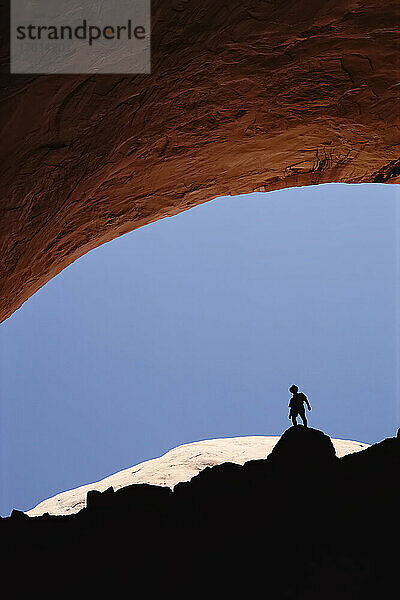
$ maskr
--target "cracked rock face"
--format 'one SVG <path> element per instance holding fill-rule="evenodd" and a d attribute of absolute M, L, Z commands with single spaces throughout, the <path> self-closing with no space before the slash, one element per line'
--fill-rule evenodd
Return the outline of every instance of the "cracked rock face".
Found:
<path fill-rule="evenodd" d="M 242 437 L 205 440 L 182 445 L 171 450 L 162 456 L 139 464 L 114 474 L 100 481 L 63 492 L 49 499 L 45 500 L 27 512 L 28 516 L 39 516 L 47 512 L 53 515 L 67 515 L 76 513 L 86 506 L 86 494 L 91 490 L 104 491 L 110 487 L 116 490 L 134 484 L 141 484 L 145 483 L 173 488 L 177 483 L 189 480 L 207 467 L 212 467 L 226 462 L 230 462 L 242 465 L 251 460 L 264 459 L 270 454 L 280 438 L 279 436 L 248 436 Z M 331 439 L 337 458 L 366 449 L 368 444 L 349 440 Z"/>
<path fill-rule="evenodd" d="M 398 0 L 331 0 L 288 0 L 264 2 L 257 0 L 205 0 L 199 4 L 187 0 L 154 0 L 152 4 L 152 75 L 44 76 L 3 76 L 1 96 L 3 118 L 1 159 L 2 163 L 0 222 L 1 271 L 0 320 L 5 319 L 53 276 L 88 251 L 126 232 L 220 196 L 330 182 L 400 182 L 398 92 L 399 55 L 396 31 L 399 9 Z"/>

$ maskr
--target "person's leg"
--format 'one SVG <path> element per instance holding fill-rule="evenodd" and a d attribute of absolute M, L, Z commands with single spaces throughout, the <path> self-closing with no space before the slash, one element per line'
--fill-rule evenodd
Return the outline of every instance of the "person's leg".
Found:
<path fill-rule="evenodd" d="M 297 425 L 297 415 L 293 414 L 292 413 L 291 419 L 294 427 L 295 426 Z"/>
<path fill-rule="evenodd" d="M 303 422 L 303 424 L 306 428 L 308 426 L 307 421 L 306 414 L 305 416 L 305 411 L 304 409 L 300 411 L 299 412 L 299 413 Z"/>

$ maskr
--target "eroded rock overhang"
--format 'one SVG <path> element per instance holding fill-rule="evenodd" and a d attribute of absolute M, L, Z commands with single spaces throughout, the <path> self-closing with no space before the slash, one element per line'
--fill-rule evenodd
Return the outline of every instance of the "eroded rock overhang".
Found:
<path fill-rule="evenodd" d="M 43 76 L 3 75 L 1 98 L 3 115 L 0 225 L 1 263 L 0 321 L 5 319 L 51 278 L 87 251 L 141 226 L 220 196 L 331 182 L 400 182 L 399 84 L 398 0 L 335 0 L 331 2 L 290 0 L 263 2 L 256 0 L 204 0 L 200 2 L 157 0 L 152 3 L 152 71 L 151 75 Z"/>

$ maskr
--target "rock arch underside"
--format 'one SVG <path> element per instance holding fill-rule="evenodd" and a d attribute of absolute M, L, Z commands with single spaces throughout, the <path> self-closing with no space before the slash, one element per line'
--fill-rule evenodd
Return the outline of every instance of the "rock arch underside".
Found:
<path fill-rule="evenodd" d="M 331 182 L 361 183 L 365 182 L 400 183 L 399 72 L 399 47 L 396 25 L 399 21 L 399 0 L 270 0 L 200 0 L 152 0 L 152 73 L 137 75 L 2 75 L 1 106 L 2 113 L 0 238 L 1 256 L 0 320 L 4 320 L 45 283 L 84 253 L 131 230 L 220 196 Z"/>

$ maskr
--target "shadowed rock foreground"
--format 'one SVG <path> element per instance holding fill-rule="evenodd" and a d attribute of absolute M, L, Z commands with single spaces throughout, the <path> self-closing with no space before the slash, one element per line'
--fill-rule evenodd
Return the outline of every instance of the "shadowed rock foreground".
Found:
<path fill-rule="evenodd" d="M 103 492 L 88 492 L 87 507 L 75 515 L 31 517 L 17 511 L 0 522 L 3 547 L 7 549 L 6 563 L 17 567 L 21 575 L 18 584 L 21 591 L 47 590 L 51 593 L 66 592 L 90 596 L 106 592 L 137 595 L 144 584 L 146 598 L 168 594 L 185 597 L 250 597 L 257 593 L 273 598 L 335 599 L 388 598 L 396 589 L 398 557 L 396 545 L 400 531 L 398 516 L 399 494 L 400 439 L 389 438 L 360 452 L 337 458 L 330 438 L 320 431 L 299 426 L 287 429 L 266 460 L 252 460 L 243 465 L 227 463 L 206 469 L 190 481 L 176 485 L 173 491 L 167 487 L 140 484 Z"/>

